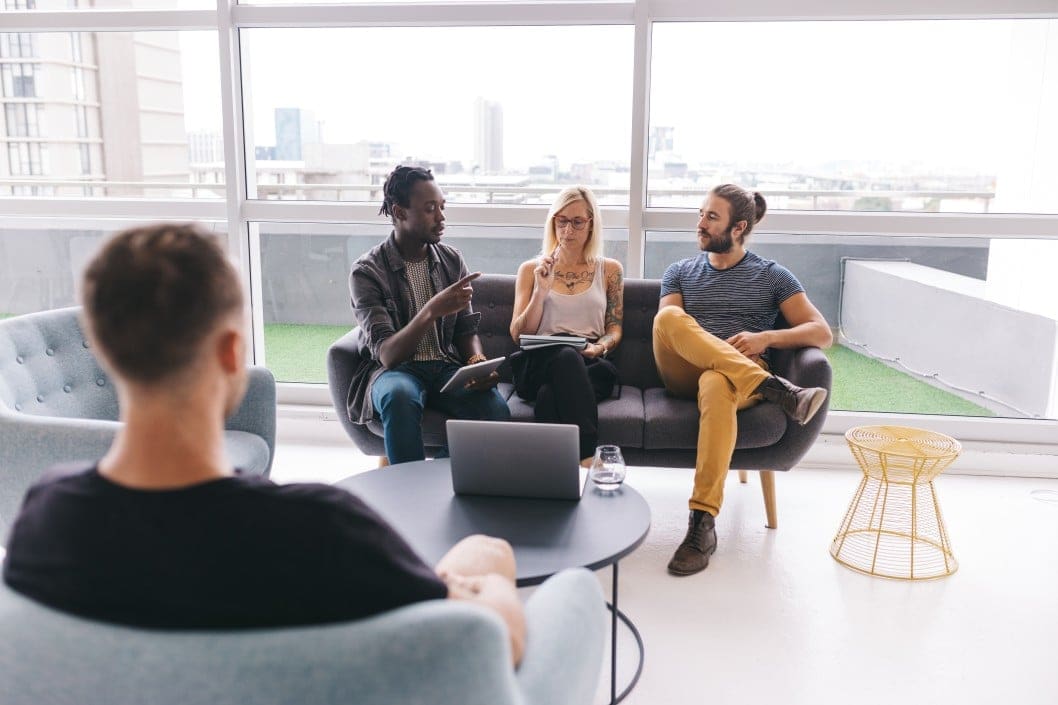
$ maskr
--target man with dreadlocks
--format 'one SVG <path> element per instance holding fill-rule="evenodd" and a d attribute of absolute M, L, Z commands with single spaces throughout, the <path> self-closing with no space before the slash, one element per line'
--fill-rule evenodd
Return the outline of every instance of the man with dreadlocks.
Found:
<path fill-rule="evenodd" d="M 425 406 L 458 418 L 508 421 L 510 415 L 507 404 L 495 388 L 499 375 L 471 383 L 465 388 L 441 393 L 441 388 L 461 366 L 485 360 L 477 331 L 480 314 L 472 312 L 472 282 L 481 272 L 469 273 L 459 251 L 441 242 L 445 226 L 445 198 L 429 169 L 399 165 L 386 179 L 380 214 L 390 217 L 394 230 L 386 240 L 360 257 L 353 266 L 350 277 L 351 296 L 363 362 L 354 376 L 347 400 L 350 420 L 363 425 L 377 416 L 381 422 L 387 458 L 392 464 L 425 459 L 421 421 Z"/>

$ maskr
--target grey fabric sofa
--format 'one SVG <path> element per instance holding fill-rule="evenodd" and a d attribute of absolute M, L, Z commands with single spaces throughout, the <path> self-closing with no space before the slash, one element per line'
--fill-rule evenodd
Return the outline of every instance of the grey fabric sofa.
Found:
<path fill-rule="evenodd" d="M 77 308 L 65 308 L 0 320 L 0 541 L 4 540 L 6 529 L 18 511 L 25 491 L 53 464 L 80 460 L 95 461 L 107 451 L 119 426 L 118 398 L 110 378 L 99 366 L 80 327 Z M 275 450 L 276 424 L 276 396 L 274 376 L 265 368 L 254 367 L 249 370 L 248 390 L 242 404 L 226 423 L 225 444 L 232 463 L 248 472 L 268 476 Z"/>
<path fill-rule="evenodd" d="M 0 700 L 5 705 L 424 705 L 580 705 L 591 702 L 600 676 L 607 620 L 602 593 L 594 576 L 584 569 L 560 572 L 537 588 L 526 604 L 528 635 L 523 661 L 517 672 L 511 669 L 507 636 L 500 619 L 480 606 L 444 600 L 424 602 L 356 622 L 293 628 L 213 632 L 155 631 L 118 626 L 72 617 L 36 603 L 0 585 Z"/>
<path fill-rule="evenodd" d="M 611 358 L 620 371 L 622 389 L 599 405 L 600 442 L 619 444 L 629 465 L 694 467 L 699 413 L 695 401 L 668 396 L 657 373 L 652 350 L 652 325 L 659 306 L 660 284 L 659 280 L 631 279 L 625 280 L 623 340 Z M 760 471 L 769 528 L 777 526 L 773 471 L 788 471 L 804 456 L 822 429 L 830 400 L 805 427 L 790 421 L 776 404 L 765 402 L 738 413 L 738 439 L 730 469 Z M 483 314 L 479 331 L 485 352 L 489 358 L 505 355 L 517 349 L 508 332 L 513 310 L 515 276 L 486 274 L 474 282 L 474 307 Z M 347 415 L 346 398 L 353 369 L 360 359 L 354 330 L 334 343 L 328 354 L 328 371 L 332 401 L 349 436 L 364 454 L 384 456 L 381 425 L 376 420 L 366 425 L 352 424 Z M 831 388 L 831 368 L 821 349 L 810 347 L 793 350 L 772 350 L 772 371 L 799 385 Z M 423 419 L 424 439 L 430 449 L 442 446 L 446 416 L 428 409 Z M 516 421 L 533 421 L 533 408 L 515 395 L 507 378 L 500 386 Z"/>

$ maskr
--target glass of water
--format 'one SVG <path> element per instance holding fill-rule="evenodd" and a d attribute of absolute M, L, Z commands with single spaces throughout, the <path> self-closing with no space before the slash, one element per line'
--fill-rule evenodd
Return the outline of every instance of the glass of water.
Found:
<path fill-rule="evenodd" d="M 590 477 L 597 487 L 603 490 L 615 490 L 620 487 L 626 477 L 626 466 L 623 456 L 619 447 L 615 445 L 602 445 L 597 447 L 590 470 Z"/>

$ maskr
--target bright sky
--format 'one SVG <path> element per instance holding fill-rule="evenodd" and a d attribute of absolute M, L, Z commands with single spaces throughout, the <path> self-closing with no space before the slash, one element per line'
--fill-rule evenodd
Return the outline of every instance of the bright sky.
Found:
<path fill-rule="evenodd" d="M 655 26 L 651 103 L 653 124 L 675 127 L 675 151 L 692 163 L 709 160 L 788 160 L 807 164 L 834 160 L 910 162 L 993 174 L 1003 149 L 1003 128 L 1015 25 L 1020 21 L 847 22 L 664 24 Z M 631 115 L 632 27 L 513 27 L 509 28 L 409 28 L 250 30 L 242 32 L 248 93 L 257 145 L 274 145 L 273 112 L 276 107 L 302 107 L 324 122 L 324 141 L 335 143 L 378 140 L 398 143 L 402 155 L 470 161 L 473 155 L 474 101 L 478 96 L 503 104 L 506 167 L 519 168 L 539 161 L 545 154 L 557 154 L 562 162 L 605 160 L 628 161 Z M 182 33 L 187 128 L 220 128 L 216 38 L 212 33 Z"/>

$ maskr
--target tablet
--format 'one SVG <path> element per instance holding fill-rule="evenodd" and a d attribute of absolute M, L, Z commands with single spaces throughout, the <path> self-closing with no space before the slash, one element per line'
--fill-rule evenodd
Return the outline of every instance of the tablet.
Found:
<path fill-rule="evenodd" d="M 501 365 L 506 358 L 500 357 L 461 367 L 440 390 L 443 393 L 456 390 L 463 387 L 472 380 L 487 377 Z"/>

